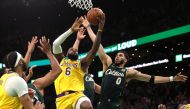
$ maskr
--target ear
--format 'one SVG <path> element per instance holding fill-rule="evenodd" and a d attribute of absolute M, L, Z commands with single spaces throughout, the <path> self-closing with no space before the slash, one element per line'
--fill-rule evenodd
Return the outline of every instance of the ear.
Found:
<path fill-rule="evenodd" d="M 23 63 L 20 59 L 19 64 L 23 64 Z"/>
<path fill-rule="evenodd" d="M 124 62 L 127 63 L 127 59 L 125 59 Z"/>

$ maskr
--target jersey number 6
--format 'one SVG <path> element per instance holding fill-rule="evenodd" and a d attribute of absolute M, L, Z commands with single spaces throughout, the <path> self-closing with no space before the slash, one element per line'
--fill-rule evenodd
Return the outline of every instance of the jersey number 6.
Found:
<path fill-rule="evenodd" d="M 68 77 L 69 76 L 71 72 L 70 73 L 71 68 L 69 67 L 67 67 L 65 73 Z"/>

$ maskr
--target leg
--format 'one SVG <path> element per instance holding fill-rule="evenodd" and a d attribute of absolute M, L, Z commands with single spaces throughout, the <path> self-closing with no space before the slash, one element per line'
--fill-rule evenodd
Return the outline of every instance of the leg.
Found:
<path fill-rule="evenodd" d="M 91 103 L 90 99 L 85 96 L 81 97 L 80 97 L 77 102 L 76 105 L 75 109 L 93 109 L 93 107 Z"/>

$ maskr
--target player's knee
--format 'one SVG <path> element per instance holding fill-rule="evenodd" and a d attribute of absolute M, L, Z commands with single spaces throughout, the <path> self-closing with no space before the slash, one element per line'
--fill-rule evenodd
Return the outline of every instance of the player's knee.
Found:
<path fill-rule="evenodd" d="M 88 101 L 83 101 L 80 106 L 80 109 L 93 109 L 92 104 Z"/>

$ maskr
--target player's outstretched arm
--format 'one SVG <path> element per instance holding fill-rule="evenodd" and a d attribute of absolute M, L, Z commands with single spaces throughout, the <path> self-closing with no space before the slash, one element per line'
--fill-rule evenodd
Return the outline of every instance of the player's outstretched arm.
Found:
<path fill-rule="evenodd" d="M 101 37 L 102 31 L 104 27 L 105 21 L 105 14 L 102 14 L 102 18 L 97 18 L 99 22 L 98 32 L 97 33 L 97 37 L 96 37 L 91 49 L 88 53 L 86 57 L 82 59 L 81 60 L 81 64 L 83 71 L 87 72 L 86 71 L 87 69 L 91 63 L 95 56 L 97 51 L 98 51 L 99 45 L 100 47 Z"/>
<path fill-rule="evenodd" d="M 153 76 L 145 74 L 142 73 L 136 70 L 132 69 L 128 69 L 127 73 L 126 74 L 127 76 L 125 77 L 132 79 L 134 79 L 142 81 L 149 82 L 154 84 L 163 83 L 176 81 L 177 82 L 179 81 L 184 82 L 186 81 L 188 77 L 179 73 L 177 75 L 168 77 L 158 76 Z"/>
<path fill-rule="evenodd" d="M 111 57 L 106 54 L 102 45 L 101 43 L 100 46 L 98 50 L 98 55 L 103 65 L 103 73 L 105 71 L 112 62 L 112 61 Z M 90 38 L 94 44 L 96 36 L 94 33 L 91 27 L 90 28 L 90 24 L 87 19 L 86 16 L 85 16 L 83 24 L 84 27 L 86 28 Z"/>
<path fill-rule="evenodd" d="M 77 37 L 73 46 L 73 48 L 77 50 L 78 52 L 79 45 L 82 39 L 84 39 L 86 35 L 84 35 L 85 30 L 84 27 L 80 27 L 80 28 L 77 33 Z"/>
<path fill-rule="evenodd" d="M 58 61 L 61 62 L 62 58 L 64 58 L 64 56 L 62 52 L 62 49 L 61 44 L 65 41 L 68 36 L 69 36 L 74 32 L 78 31 L 79 28 L 83 21 L 83 17 L 79 17 L 81 18 L 76 18 L 76 19 L 71 28 L 59 36 L 53 43 L 53 52 L 55 55 Z"/>
<path fill-rule="evenodd" d="M 32 37 L 31 43 L 29 40 L 28 45 L 28 49 L 24 58 L 24 60 L 26 63 L 26 65 L 28 65 L 30 61 L 31 57 L 32 54 L 35 48 L 35 46 L 38 41 L 37 36 L 33 36 L 35 37 Z"/>
<path fill-rule="evenodd" d="M 41 50 L 43 52 L 46 54 L 50 61 L 52 70 L 43 77 L 41 78 L 36 79 L 33 84 L 39 89 L 43 89 L 54 82 L 54 81 L 59 75 L 62 71 L 60 67 L 58 62 L 54 56 L 51 51 L 51 46 L 49 42 L 49 39 L 47 39 L 44 37 L 43 36 L 40 40 L 40 45 L 42 46 L 38 46 Z"/>

